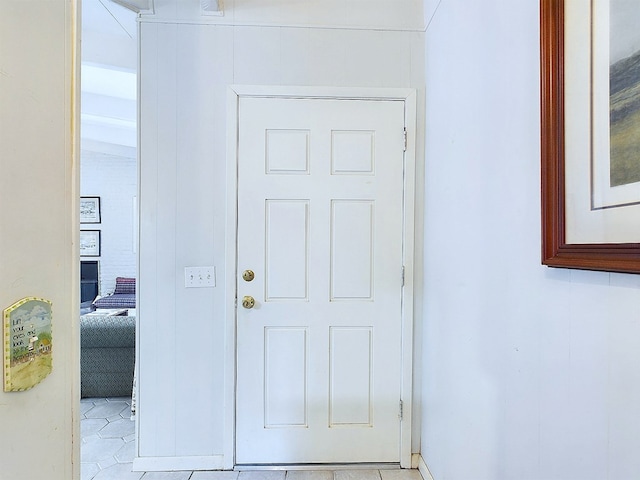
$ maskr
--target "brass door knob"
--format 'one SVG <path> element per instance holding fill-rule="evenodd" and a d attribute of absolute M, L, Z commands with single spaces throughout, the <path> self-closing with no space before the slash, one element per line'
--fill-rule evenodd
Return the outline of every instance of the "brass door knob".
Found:
<path fill-rule="evenodd" d="M 255 303 L 255 299 L 251 296 L 244 296 L 242 302 L 242 306 L 247 309 L 250 309 L 254 307 Z"/>
<path fill-rule="evenodd" d="M 242 275 L 243 279 L 248 282 L 251 282 L 255 277 L 255 275 L 253 271 L 251 270 L 245 270 Z"/>

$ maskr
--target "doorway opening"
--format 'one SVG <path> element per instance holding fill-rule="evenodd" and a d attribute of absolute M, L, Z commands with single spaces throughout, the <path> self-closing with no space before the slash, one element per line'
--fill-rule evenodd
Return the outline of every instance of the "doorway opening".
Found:
<path fill-rule="evenodd" d="M 136 328 L 136 291 L 138 251 L 137 70 L 137 30 L 136 13 L 110 0 L 81 0 L 82 20 L 80 138 L 80 340 L 80 375 L 82 436 L 81 449 L 82 478 L 93 478 L 103 467 L 132 462 L 135 449 L 135 402 L 134 387 Z"/>
<path fill-rule="evenodd" d="M 380 462 L 410 468 L 413 271 L 413 228 L 415 151 L 404 135 L 415 136 L 415 91 L 407 89 L 368 90 L 302 87 L 233 87 L 236 105 L 229 117 L 229 135 L 236 138 L 228 152 L 228 201 L 227 245 L 236 245 L 227 251 L 227 284 L 235 285 L 237 303 L 228 307 L 227 327 L 237 349 L 227 351 L 227 360 L 236 373 L 227 386 L 227 402 L 237 408 L 226 416 L 235 426 L 227 437 L 227 446 L 233 446 L 236 466 L 333 464 L 354 462 L 368 464 Z M 361 451 L 337 447 L 341 445 L 364 445 Z"/>

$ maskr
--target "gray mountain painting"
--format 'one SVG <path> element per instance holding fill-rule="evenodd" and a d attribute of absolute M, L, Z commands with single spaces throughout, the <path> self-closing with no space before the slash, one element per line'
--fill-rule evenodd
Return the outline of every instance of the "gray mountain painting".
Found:
<path fill-rule="evenodd" d="M 611 60 L 610 75 L 610 187 L 640 182 L 640 39 L 640 28 L 637 20 L 640 16 L 640 0 L 610 0 L 610 54 Z"/>

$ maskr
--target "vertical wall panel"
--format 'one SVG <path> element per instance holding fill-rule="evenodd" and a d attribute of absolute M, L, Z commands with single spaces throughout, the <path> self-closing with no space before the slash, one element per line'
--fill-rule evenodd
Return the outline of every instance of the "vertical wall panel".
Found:
<path fill-rule="evenodd" d="M 373 239 L 374 201 L 368 200 L 333 200 L 331 210 L 332 234 L 331 243 L 331 300 L 373 299 Z"/>
<path fill-rule="evenodd" d="M 369 327 L 352 328 L 348 327 L 330 327 L 330 427 L 353 425 L 373 426 L 372 381 L 373 376 L 372 351 L 373 329 Z M 339 367 L 342 365 L 349 365 L 348 369 Z"/>
<path fill-rule="evenodd" d="M 141 37 L 143 48 L 140 79 L 142 83 L 140 97 L 141 121 L 140 202 L 140 238 L 139 277 L 140 289 L 137 313 L 140 319 L 146 319 L 139 322 L 139 349 L 140 363 L 139 401 L 138 416 L 140 435 L 146 438 L 138 444 L 140 456 L 176 456 L 175 419 L 180 404 L 176 396 L 176 294 L 176 231 L 180 223 L 176 214 L 177 192 L 177 125 L 176 121 L 177 97 L 176 46 L 177 25 L 148 25 Z M 158 132 L 173 132 L 172 135 L 163 135 Z M 174 92 L 168 96 L 162 92 Z M 158 52 L 163 52 L 161 61 Z"/>
<path fill-rule="evenodd" d="M 306 328 L 284 328 L 270 327 L 265 329 L 265 344 L 264 348 L 265 356 L 265 397 L 264 401 L 265 409 L 265 427 L 291 427 L 298 426 L 303 427 L 307 425 L 307 374 L 308 342 Z"/>
<path fill-rule="evenodd" d="M 208 406 L 200 409 L 197 416 L 188 409 L 177 407 L 175 425 L 176 454 L 180 456 L 208 455 L 213 451 L 215 438 L 211 433 L 223 429 L 217 413 L 222 404 L 218 381 L 194 381 L 194 379 L 213 378 L 223 363 L 218 355 L 225 342 L 218 333 L 213 312 L 215 290 L 210 288 L 184 288 L 183 266 L 215 265 L 212 251 L 214 224 L 214 204 L 203 195 L 211 186 L 212 179 L 217 177 L 217 169 L 213 162 L 202 162 L 201 159 L 211 156 L 209 144 L 216 141 L 211 137 L 203 138 L 192 125 L 210 125 L 215 115 L 209 108 L 177 109 L 176 113 L 177 135 L 176 157 L 180 167 L 176 169 L 176 191 L 175 212 L 182 225 L 176 228 L 176 254 L 173 263 L 178 276 L 175 286 L 175 303 L 180 306 L 175 318 L 176 327 L 174 337 L 176 354 L 174 359 L 176 372 L 189 372 L 188 375 L 176 374 L 174 393 L 177 405 L 187 404 L 194 397 L 208 399 Z M 215 89 L 200 90 L 198 77 L 193 75 L 178 75 L 177 80 L 177 105 L 210 104 L 214 102 Z M 177 52 L 185 52 L 197 41 L 212 43 L 218 40 L 215 29 L 195 28 L 180 24 L 177 34 Z M 210 72 L 215 69 L 201 62 L 201 56 L 178 54 L 176 58 L 176 70 L 182 72 L 194 72 L 203 69 L 207 71 L 209 82 L 217 77 Z M 223 59 L 216 62 L 215 70 L 222 69 Z"/>

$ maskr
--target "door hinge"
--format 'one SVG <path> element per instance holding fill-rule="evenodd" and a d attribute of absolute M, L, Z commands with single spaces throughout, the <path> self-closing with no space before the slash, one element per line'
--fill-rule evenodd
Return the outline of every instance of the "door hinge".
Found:
<path fill-rule="evenodd" d="M 400 400 L 399 405 L 399 420 L 403 421 L 403 402 L 404 401 Z"/>
<path fill-rule="evenodd" d="M 408 141 L 407 138 L 407 130 L 408 129 L 404 128 L 403 133 L 403 138 L 404 144 L 403 151 L 406 152 L 407 150 Z"/>
<path fill-rule="evenodd" d="M 405 266 L 402 266 L 401 275 L 401 286 L 404 287 L 405 285 Z"/>

